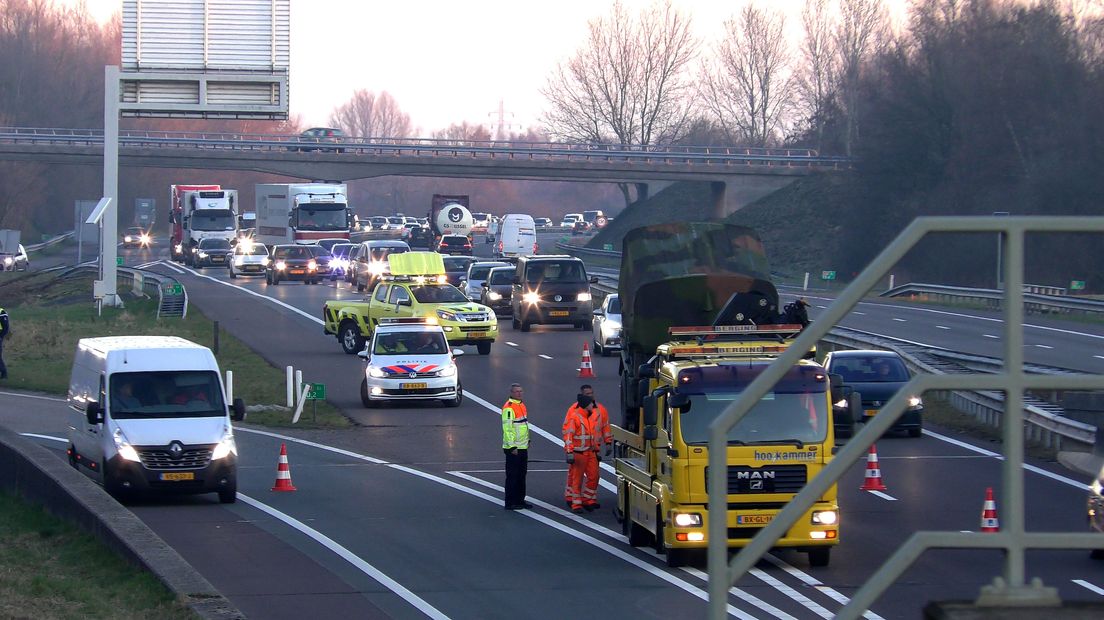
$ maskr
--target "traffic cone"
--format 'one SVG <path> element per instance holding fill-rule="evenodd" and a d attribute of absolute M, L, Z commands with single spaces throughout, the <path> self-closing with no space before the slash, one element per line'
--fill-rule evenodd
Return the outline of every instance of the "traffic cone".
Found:
<path fill-rule="evenodd" d="M 297 489 L 293 485 L 291 479 L 286 447 L 286 444 L 282 443 L 279 457 L 277 473 L 275 484 L 271 491 L 296 491 Z"/>
<path fill-rule="evenodd" d="M 597 378 L 593 371 L 590 351 L 588 342 L 584 342 L 584 344 L 578 378 Z"/>
<path fill-rule="evenodd" d="M 999 532 L 999 524 L 995 502 L 992 488 L 987 486 L 983 510 L 981 516 L 981 526 L 980 531 L 984 533 L 994 533 Z"/>
<path fill-rule="evenodd" d="M 869 449 L 864 481 L 859 490 L 872 491 L 879 491 L 884 492 L 888 488 L 883 484 L 881 473 L 878 464 L 878 458 L 875 445 L 873 443 Z"/>

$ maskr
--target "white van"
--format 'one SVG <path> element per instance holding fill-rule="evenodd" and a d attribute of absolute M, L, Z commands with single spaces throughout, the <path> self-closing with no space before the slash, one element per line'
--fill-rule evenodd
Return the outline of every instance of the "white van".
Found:
<path fill-rule="evenodd" d="M 500 258 L 515 257 L 536 254 L 538 249 L 536 234 L 536 227 L 533 219 L 530 215 L 522 214 L 507 214 L 503 219 L 499 232 L 498 241 L 494 255 Z"/>
<path fill-rule="evenodd" d="M 69 464 L 100 482 L 109 493 L 117 497 L 136 492 L 217 493 L 222 504 L 235 502 L 237 453 L 230 416 L 217 363 L 210 349 L 177 337 L 147 336 L 122 336 L 80 339 L 76 349 L 68 394 L 69 412 Z M 233 419 L 242 420 L 245 412 L 241 399 L 233 400 Z"/>

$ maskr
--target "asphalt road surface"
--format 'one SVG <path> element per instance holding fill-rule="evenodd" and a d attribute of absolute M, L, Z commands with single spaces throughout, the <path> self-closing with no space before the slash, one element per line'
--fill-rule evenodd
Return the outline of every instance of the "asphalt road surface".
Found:
<path fill-rule="evenodd" d="M 326 382 L 329 399 L 359 424 L 345 431 L 275 433 L 245 424 L 238 428 L 241 502 L 220 506 L 214 496 L 141 501 L 130 507 L 246 613 L 255 617 L 335 616 L 488 618 L 593 615 L 620 617 L 704 617 L 705 580 L 700 567 L 670 570 L 650 550 L 629 548 L 612 515 L 612 474 L 603 471 L 602 510 L 580 517 L 565 511 L 562 500 L 566 467 L 558 437 L 565 409 L 575 397 L 581 347 L 589 334 L 562 327 L 536 327 L 529 334 L 512 331 L 507 320 L 490 356 L 479 356 L 471 346 L 458 361 L 466 397 L 461 408 L 409 405 L 366 410 L 359 403 L 360 360 L 342 353 L 336 339 L 322 335 L 319 310 L 326 299 L 357 294 L 345 285 L 265 285 L 262 278 L 228 281 L 225 270 L 195 271 L 162 262 L 150 268 L 179 277 L 188 288 L 191 303 L 280 367 L 291 364 L 304 370 L 304 380 Z M 880 495 L 859 491 L 864 467 L 857 463 L 839 483 L 842 539 L 828 568 L 811 569 L 805 555 L 781 550 L 769 556 L 730 592 L 730 615 L 748 618 L 829 618 L 911 533 L 922 530 L 977 531 L 985 487 L 1000 487 L 1000 460 L 978 443 L 931 428 L 919 440 L 892 436 L 877 444 L 887 493 Z M 868 618 L 912 618 L 930 600 L 970 599 L 1001 570 L 999 552 L 939 551 L 926 553 L 877 603 Z M 499 407 L 513 381 L 524 384 L 533 427 L 528 494 L 535 510 L 503 511 Z M 1028 530 L 1084 532 L 1085 482 L 1048 463 L 1033 463 L 1025 473 Z M 1100 601 L 1104 591 L 1104 563 L 1090 561 L 1087 552 L 1029 552 L 1028 577 L 1038 576 L 1069 600 Z M 60 402 L 3 395 L 2 418 L 62 454 L 64 431 L 65 408 Z M 617 410 L 617 359 L 594 357 L 597 398 Z M 279 444 L 287 443 L 296 493 L 271 493 Z M 895 304 L 872 304 L 851 318 L 871 327 L 876 319 L 897 330 Z M 938 334 L 954 324 L 944 315 L 899 315 L 924 333 Z M 128 265 L 149 262 L 125 250 Z M 963 329 L 985 330 L 962 318 Z M 947 341 L 961 351 L 962 336 Z"/>

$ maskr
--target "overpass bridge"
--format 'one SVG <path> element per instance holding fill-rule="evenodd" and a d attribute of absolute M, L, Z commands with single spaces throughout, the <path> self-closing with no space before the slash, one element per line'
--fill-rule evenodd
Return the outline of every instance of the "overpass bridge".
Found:
<path fill-rule="evenodd" d="M 595 145 L 570 143 L 347 138 L 338 143 L 321 143 L 300 137 L 274 134 L 211 133 L 120 130 L 119 160 L 120 166 L 218 170 L 244 170 L 282 175 L 295 178 L 344 181 L 385 176 L 408 176 L 651 184 L 684 181 L 712 182 L 717 213 L 724 214 L 792 182 L 795 178 L 822 171 L 849 168 L 848 158 L 820 156 L 812 150 L 730 147 Z M 0 127 L 0 159 L 43 163 L 102 166 L 103 160 L 103 130 Z"/>

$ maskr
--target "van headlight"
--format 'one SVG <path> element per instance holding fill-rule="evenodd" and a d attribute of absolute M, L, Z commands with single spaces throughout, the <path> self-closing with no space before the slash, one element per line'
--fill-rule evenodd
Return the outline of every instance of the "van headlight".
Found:
<path fill-rule="evenodd" d="M 922 407 L 922 399 L 917 396 L 910 396 L 908 400 L 908 409 L 917 409 Z"/>
<path fill-rule="evenodd" d="M 703 522 L 701 514 L 697 513 L 677 513 L 673 515 L 672 521 L 676 527 L 700 527 Z"/>
<path fill-rule="evenodd" d="M 587 292 L 582 292 L 584 293 L 579 293 L 577 297 L 577 301 L 584 302 L 591 301 L 592 297 L 591 293 Z"/>
<path fill-rule="evenodd" d="M 522 297 L 523 301 L 530 304 L 535 304 L 539 303 L 540 299 L 539 294 L 535 292 L 525 292 Z"/>
<path fill-rule="evenodd" d="M 375 276 L 379 276 L 385 273 L 386 268 L 386 264 L 382 262 L 378 261 L 374 261 L 369 264 L 368 270 L 371 275 Z"/>
<path fill-rule="evenodd" d="M 223 437 L 215 447 L 212 454 L 212 460 L 218 460 L 226 457 L 232 454 L 237 456 L 236 445 L 232 432 L 229 428 L 225 428 Z"/>
<path fill-rule="evenodd" d="M 813 511 L 811 521 L 813 525 L 834 525 L 838 523 L 838 513 L 834 510 L 827 510 L 825 511 Z"/>
<path fill-rule="evenodd" d="M 377 378 L 384 378 L 388 375 L 383 369 L 376 367 L 369 367 L 367 372 L 370 377 Z"/>
<path fill-rule="evenodd" d="M 127 461 L 140 462 L 140 458 L 135 448 L 130 444 L 121 428 L 116 428 L 113 434 L 113 439 L 118 455 Z"/>
<path fill-rule="evenodd" d="M 314 260 L 310 260 L 307 265 L 309 270 L 313 271 L 317 269 L 317 262 Z"/>

